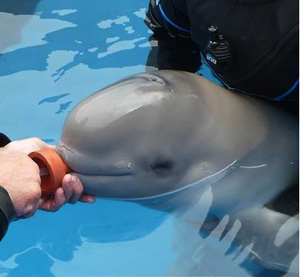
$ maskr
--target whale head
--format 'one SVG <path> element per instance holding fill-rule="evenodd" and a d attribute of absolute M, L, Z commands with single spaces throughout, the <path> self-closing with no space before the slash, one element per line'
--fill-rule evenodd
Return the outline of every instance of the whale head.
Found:
<path fill-rule="evenodd" d="M 189 73 L 165 70 L 148 73 L 138 74 L 122 80 L 103 89 L 90 96 L 77 105 L 70 113 L 65 122 L 60 143 L 57 148 L 58 152 L 69 166 L 79 177 L 83 182 L 86 193 L 108 198 L 129 199 L 138 199 L 149 198 L 174 192 L 200 181 L 213 179 L 231 165 L 240 154 L 242 148 L 236 143 L 232 146 L 230 137 L 233 133 L 224 126 L 215 124 L 220 121 L 218 110 L 222 104 L 217 100 L 211 101 L 217 86 L 202 78 Z M 225 96 L 228 91 L 224 90 Z"/>

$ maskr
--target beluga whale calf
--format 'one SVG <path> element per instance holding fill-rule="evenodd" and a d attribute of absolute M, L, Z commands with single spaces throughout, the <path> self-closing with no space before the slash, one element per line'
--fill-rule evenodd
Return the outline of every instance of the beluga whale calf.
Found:
<path fill-rule="evenodd" d="M 272 175 L 277 184 L 253 184 L 249 187 L 241 184 L 233 189 L 249 190 L 247 196 L 256 195 L 260 189 L 260 196 L 267 200 L 286 188 L 296 178 L 298 170 L 298 144 L 297 121 L 287 114 L 274 110 L 272 106 L 249 97 L 236 94 L 224 89 L 201 77 L 184 72 L 165 71 L 138 74 L 111 85 L 86 98 L 73 109 L 65 121 L 60 143 L 57 150 L 72 170 L 77 173 L 83 182 L 87 193 L 109 198 L 132 199 L 144 199 L 158 196 L 181 190 L 200 180 L 216 179 L 220 175 L 239 164 L 243 169 L 256 168 L 255 176 L 259 170 L 267 169 L 272 171 Z M 256 178 L 263 182 L 271 176 L 260 175 Z"/>
<path fill-rule="evenodd" d="M 233 221 L 240 220 L 242 227 L 233 241 L 244 248 L 248 247 L 250 252 L 267 267 L 278 269 L 287 268 L 298 252 L 293 234 L 287 239 L 294 238 L 288 244 L 280 243 L 288 247 L 294 245 L 284 261 L 276 253 L 283 252 L 282 247 L 270 252 L 266 258 L 264 247 L 269 247 L 269 240 L 264 239 L 268 234 L 274 240 L 282 226 L 297 213 L 297 207 L 291 208 L 287 213 L 285 207 L 275 208 L 273 201 L 298 184 L 299 159 L 298 154 L 298 122 L 295 117 L 281 110 L 274 105 L 242 94 L 229 91 L 197 75 L 185 72 L 168 70 L 160 70 L 150 73 L 142 73 L 131 76 L 100 90 L 85 99 L 76 106 L 66 118 L 57 152 L 82 181 L 86 193 L 107 198 L 132 201 L 154 208 L 170 212 L 178 211 L 182 215 L 189 214 L 188 210 L 198 211 L 202 209 L 199 201 L 209 188 L 211 197 L 205 218 L 198 217 L 188 218 L 192 225 L 197 225 L 202 237 L 209 236 L 222 220 L 229 216 Z M 220 236 L 221 240 L 233 225 L 229 223 Z M 253 228 L 256 224 L 256 218 L 260 224 L 259 228 Z M 253 248 L 253 243 L 259 246 Z"/>

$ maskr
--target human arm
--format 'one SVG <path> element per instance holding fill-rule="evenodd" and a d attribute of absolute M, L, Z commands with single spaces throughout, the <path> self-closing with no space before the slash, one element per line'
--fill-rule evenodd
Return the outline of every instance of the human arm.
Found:
<path fill-rule="evenodd" d="M 5 235 L 7 231 L 9 223 L 16 217 L 16 212 L 14 206 L 6 189 L 1 186 L 0 187 L 0 242 Z"/>
<path fill-rule="evenodd" d="M 9 222 L 15 218 L 16 214 L 15 209 L 8 193 L 0 184 L 0 241 L 1 241 L 5 234 L 8 228 Z M 10 142 L 10 140 L 7 136 L 2 133 L 0 133 L 0 147 L 4 146 Z"/>
<path fill-rule="evenodd" d="M 83 194 L 83 185 L 79 179 L 79 178 L 71 174 L 66 174 L 63 179 L 60 187 L 50 196 L 42 196 L 39 202 L 39 209 L 46 211 L 56 211 L 67 202 L 73 204 L 79 201 L 87 203 L 92 203 L 95 201 L 95 197 L 91 195 Z M 8 144 L 2 149 L 4 152 L 15 153 L 21 152 L 27 155 L 32 152 L 37 151 L 43 149 L 50 148 L 55 149 L 55 146 L 49 145 L 37 138 L 31 138 L 18 141 L 14 141 Z"/>
<path fill-rule="evenodd" d="M 0 192 L 1 230 L 1 234 L 0 238 L 2 239 L 6 232 L 9 224 L 13 219 L 26 218 L 31 216 L 36 212 L 41 194 L 39 170 L 37 165 L 26 155 L 21 153 L 14 153 L 6 154 L 0 150 L 0 185 L 1 187 Z"/>
<path fill-rule="evenodd" d="M 41 197 L 39 167 L 27 156 L 30 152 L 39 150 L 46 147 L 53 147 L 46 144 L 41 140 L 34 138 L 18 141 L 14 141 L 9 143 L 9 139 L 4 135 L 0 133 L 0 163 L 0 241 L 3 237 L 7 230 L 9 223 L 15 219 L 31 217 L 38 208 L 47 211 L 56 211 L 66 203 L 74 203 L 78 201 L 93 203 L 96 197 L 83 194 L 83 186 L 79 179 L 75 176 L 68 174 L 64 176 L 61 187 L 57 189 L 53 196 Z"/>

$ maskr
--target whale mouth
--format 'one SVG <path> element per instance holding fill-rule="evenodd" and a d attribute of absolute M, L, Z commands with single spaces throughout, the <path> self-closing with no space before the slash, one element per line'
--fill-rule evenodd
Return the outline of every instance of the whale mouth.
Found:
<path fill-rule="evenodd" d="M 83 172 L 76 171 L 75 173 L 79 174 L 83 176 L 90 177 L 117 177 L 132 176 L 133 174 L 134 173 L 126 172 L 119 171 L 109 172 L 93 174 L 90 174 Z"/>
<path fill-rule="evenodd" d="M 64 161 L 70 168 L 74 173 L 79 174 L 83 176 L 90 177 L 119 177 L 130 176 L 134 175 L 132 167 L 130 162 L 125 161 L 117 163 L 114 165 L 109 165 L 104 168 L 99 167 L 89 171 L 85 170 L 84 168 L 87 164 L 91 163 L 91 161 L 89 162 L 81 163 L 81 166 L 77 167 L 73 166 L 70 162 L 72 160 L 82 160 L 82 157 L 78 156 L 78 153 L 77 153 L 65 145 L 61 143 L 59 143 L 56 149 L 57 153 L 61 156 Z M 73 158 L 76 157 L 77 155 L 77 158 Z M 72 158 L 69 157 L 72 156 Z"/>

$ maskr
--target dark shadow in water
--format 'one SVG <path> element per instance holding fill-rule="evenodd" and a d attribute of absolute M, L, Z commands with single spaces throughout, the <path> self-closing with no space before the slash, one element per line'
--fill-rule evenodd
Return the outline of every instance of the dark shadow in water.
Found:
<path fill-rule="evenodd" d="M 2 12 L 11 13 L 16 15 L 21 14 L 33 14 L 36 9 L 36 7 L 40 1 L 41 0 L 28 0 L 24 1 L 20 0 L 1 0 L 0 3 L 0 12 Z"/>
<path fill-rule="evenodd" d="M 111 243 L 134 240 L 146 236 L 156 229 L 167 218 L 168 214 L 161 212 L 156 212 L 146 208 L 130 203 L 114 201 L 105 201 L 99 200 L 94 205 L 80 204 L 64 206 L 61 211 L 54 213 L 39 212 L 33 217 L 27 220 L 12 223 L 8 232 L 0 246 L 0 261 L 6 261 L 16 255 L 15 262 L 19 265 L 11 270 L 4 268 L 0 268 L 0 272 L 9 272 L 10 276 L 28 275 L 41 276 L 53 276 L 50 270 L 54 262 L 53 258 L 66 262 L 72 260 L 74 253 L 82 244 L 83 239 L 86 241 L 96 243 Z"/>
<path fill-rule="evenodd" d="M 40 101 L 39 101 L 38 105 L 40 105 L 44 103 L 51 103 L 56 102 L 61 99 L 64 98 L 64 97 L 69 95 L 71 93 L 66 93 L 62 94 L 50 97 L 44 98 Z"/>

